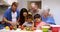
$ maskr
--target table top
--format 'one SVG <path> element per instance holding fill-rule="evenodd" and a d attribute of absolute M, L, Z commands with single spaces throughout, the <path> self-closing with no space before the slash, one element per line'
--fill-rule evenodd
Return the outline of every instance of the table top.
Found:
<path fill-rule="evenodd" d="M 37 30 L 31 31 L 27 31 L 19 29 L 15 30 L 11 30 L 1 29 L 0 32 L 42 32 L 42 30 Z M 50 30 L 49 32 L 51 32 Z"/>

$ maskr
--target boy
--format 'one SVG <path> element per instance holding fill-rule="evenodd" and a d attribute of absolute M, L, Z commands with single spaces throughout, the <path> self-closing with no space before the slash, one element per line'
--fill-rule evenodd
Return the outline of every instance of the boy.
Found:
<path fill-rule="evenodd" d="M 31 28 L 33 27 L 32 15 L 29 14 L 27 18 L 27 21 L 22 25 L 29 28 Z"/>

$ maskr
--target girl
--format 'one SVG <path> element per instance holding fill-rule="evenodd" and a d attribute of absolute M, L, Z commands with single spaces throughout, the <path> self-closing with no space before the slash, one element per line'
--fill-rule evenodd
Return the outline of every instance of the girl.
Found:
<path fill-rule="evenodd" d="M 47 24 L 44 22 L 42 22 L 41 16 L 39 14 L 35 14 L 37 15 L 34 15 L 34 19 L 35 21 L 34 25 L 36 28 L 37 29 L 41 29 L 42 27 L 43 26 Z"/>

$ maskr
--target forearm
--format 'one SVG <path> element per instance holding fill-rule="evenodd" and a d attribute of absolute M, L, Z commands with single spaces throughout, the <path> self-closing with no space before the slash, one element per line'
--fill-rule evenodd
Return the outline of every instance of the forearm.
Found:
<path fill-rule="evenodd" d="M 32 26 L 33 28 L 34 26 L 34 22 Z"/>
<path fill-rule="evenodd" d="M 17 25 L 19 25 L 20 21 L 19 23 L 19 18 L 16 22 Z"/>
<path fill-rule="evenodd" d="M 20 16 L 17 21 L 17 25 L 19 25 L 20 21 L 19 23 L 20 19 Z"/>
<path fill-rule="evenodd" d="M 3 21 L 9 23 L 11 23 L 11 21 L 9 21 L 5 18 L 3 18 Z"/>
<path fill-rule="evenodd" d="M 20 20 L 20 17 L 19 16 L 17 22 L 21 21 Z"/>

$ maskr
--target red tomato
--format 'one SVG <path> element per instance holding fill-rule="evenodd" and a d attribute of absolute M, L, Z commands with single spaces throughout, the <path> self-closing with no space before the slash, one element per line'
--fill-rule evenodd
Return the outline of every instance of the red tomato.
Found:
<path fill-rule="evenodd" d="M 13 26 L 10 26 L 10 30 L 14 29 L 13 28 Z"/>
<path fill-rule="evenodd" d="M 19 28 L 21 28 L 22 31 L 24 28 L 25 27 L 20 25 Z"/>

